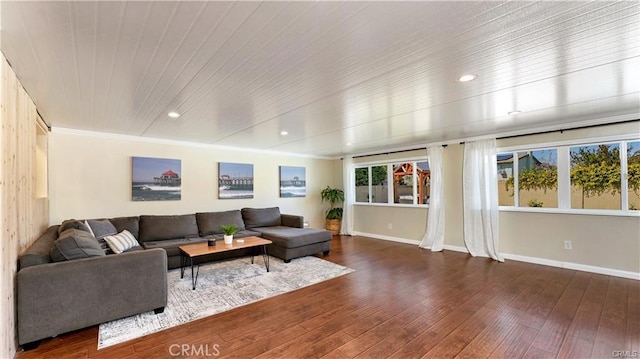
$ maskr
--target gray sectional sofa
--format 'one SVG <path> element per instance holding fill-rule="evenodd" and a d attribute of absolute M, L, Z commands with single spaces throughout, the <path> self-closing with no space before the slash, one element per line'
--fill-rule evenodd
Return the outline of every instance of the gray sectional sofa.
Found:
<path fill-rule="evenodd" d="M 140 247 L 133 248 L 123 254 L 95 256 L 81 259 L 53 262 L 50 254 L 59 235 L 58 230 L 59 226 L 52 226 L 19 258 L 20 269 L 17 274 L 17 315 L 19 343 L 26 349 L 36 347 L 39 340 L 82 328 L 148 311 L 162 312 L 167 302 L 167 256 L 163 250 L 144 250 Z"/>
<path fill-rule="evenodd" d="M 166 216 L 160 215 L 144 215 L 139 217 L 139 234 L 137 238 L 141 246 L 146 249 L 161 248 L 167 252 L 169 269 L 181 267 L 181 257 L 179 246 L 207 241 L 209 237 L 223 239 L 223 233 L 219 226 L 225 224 L 235 224 L 239 230 L 233 237 L 237 239 L 253 235 L 274 241 L 266 248 L 269 254 L 288 262 L 292 259 L 318 253 L 329 254 L 332 235 L 327 230 L 303 228 L 303 216 L 281 214 L 278 207 L 271 208 L 250 208 L 221 212 L 208 212 L 191 214 Z M 196 263 L 207 262 L 227 258 L 231 256 L 242 256 L 250 254 L 251 248 L 246 250 L 201 256 L 195 259 Z"/>
<path fill-rule="evenodd" d="M 105 224 L 112 229 L 113 234 L 128 231 L 138 243 L 120 254 L 111 254 L 102 239 L 97 241 L 102 244 L 103 254 L 96 245 L 96 238 L 102 238 L 96 233 L 87 234 L 80 221 L 66 221 L 60 226 L 51 226 L 20 258 L 17 279 L 18 341 L 25 348 L 36 346 L 40 339 L 152 310 L 162 312 L 167 302 L 167 269 L 180 267 L 181 255 L 178 247 L 186 244 L 203 242 L 210 238 L 222 239 L 221 224 L 236 224 L 239 230 L 233 237 L 261 236 L 274 242 L 266 248 L 268 253 L 287 262 L 295 258 L 320 253 L 329 254 L 332 235 L 327 230 L 304 228 L 302 216 L 281 214 L 278 207 L 266 208 L 244 208 L 240 210 L 179 215 L 146 215 L 96 220 L 84 224 Z M 196 263 L 252 254 L 249 249 L 198 257 Z"/>

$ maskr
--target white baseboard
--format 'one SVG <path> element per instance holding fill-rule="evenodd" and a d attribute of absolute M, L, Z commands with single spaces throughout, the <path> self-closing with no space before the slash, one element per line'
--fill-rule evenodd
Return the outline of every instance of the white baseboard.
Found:
<path fill-rule="evenodd" d="M 449 245 L 445 245 L 442 247 L 446 250 L 461 252 L 465 253 L 469 253 L 466 247 L 455 246 Z"/>
<path fill-rule="evenodd" d="M 542 258 L 525 256 L 505 253 L 500 253 L 505 259 L 512 260 L 529 263 L 542 265 L 561 268 L 565 268 L 562 261 L 551 260 Z"/>
<path fill-rule="evenodd" d="M 408 244 L 412 244 L 417 246 L 420 242 L 420 241 L 402 238 L 382 235 L 369 233 L 359 232 L 354 232 L 354 235 L 367 237 L 372 238 L 379 239 L 396 242 Z"/>
<path fill-rule="evenodd" d="M 640 273 L 625 271 L 602 267 L 546 259 L 505 253 L 501 253 L 504 258 L 511 260 L 554 267 L 587 272 L 631 279 L 640 281 Z M 385 240 L 415 245 L 419 244 L 419 241 L 401 238 L 361 232 L 355 232 L 354 235 L 356 235 Z M 445 245 L 442 247 L 446 250 L 468 253 L 468 250 L 464 247 L 449 245 Z"/>
<path fill-rule="evenodd" d="M 588 265 L 575 263 L 558 261 L 526 256 L 516 255 L 503 253 L 504 258 L 517 261 L 549 266 L 567 269 L 587 272 L 612 276 L 636 280 L 640 280 L 640 273 L 625 271 L 602 267 Z"/>

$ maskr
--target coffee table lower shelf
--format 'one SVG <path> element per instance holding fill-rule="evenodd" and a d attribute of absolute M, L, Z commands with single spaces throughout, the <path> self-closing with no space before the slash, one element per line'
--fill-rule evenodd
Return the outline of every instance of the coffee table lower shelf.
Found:
<path fill-rule="evenodd" d="M 265 266 L 267 272 L 269 272 L 269 257 L 267 254 L 266 246 L 272 243 L 271 241 L 258 237 L 245 237 L 243 243 L 239 243 L 234 239 L 233 244 L 225 244 L 221 241 L 217 241 L 216 246 L 208 246 L 206 242 L 181 246 L 179 248 L 181 252 L 181 278 L 184 278 L 185 268 L 189 262 L 191 269 L 192 285 L 192 289 L 195 290 L 199 273 L 200 264 L 198 264 L 196 269 L 194 272 L 194 258 L 200 256 L 231 251 L 247 248 L 260 247 L 261 249 Z M 252 253 L 251 258 L 251 263 L 254 264 L 254 256 Z"/>

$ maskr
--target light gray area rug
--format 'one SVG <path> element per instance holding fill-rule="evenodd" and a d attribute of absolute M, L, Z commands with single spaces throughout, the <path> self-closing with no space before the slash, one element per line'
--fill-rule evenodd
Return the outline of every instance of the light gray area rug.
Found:
<path fill-rule="evenodd" d="M 99 327 L 98 350 L 103 348 L 232 309 L 244 305 L 301 288 L 353 272 L 354 270 L 314 257 L 306 257 L 295 259 L 286 264 L 281 260 L 270 256 L 270 272 L 266 272 L 262 257 L 258 255 L 252 265 L 249 257 L 201 265 L 196 290 L 192 290 L 190 270 L 185 270 L 185 277 L 181 279 L 179 269 L 169 270 L 168 275 L 168 303 L 163 313 L 155 315 L 152 311 L 101 324 Z"/>

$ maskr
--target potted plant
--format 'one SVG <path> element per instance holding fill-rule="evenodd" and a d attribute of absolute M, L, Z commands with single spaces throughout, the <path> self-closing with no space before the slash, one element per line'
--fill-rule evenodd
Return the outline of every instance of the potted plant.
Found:
<path fill-rule="evenodd" d="M 232 244 L 233 240 L 233 235 L 237 232 L 238 228 L 235 224 L 231 224 L 227 225 L 221 225 L 220 227 L 224 234 L 224 243 L 227 244 Z"/>
<path fill-rule="evenodd" d="M 341 221 L 343 213 L 343 209 L 341 206 L 344 199 L 344 194 L 343 190 L 336 188 L 332 188 L 328 186 L 321 191 L 321 195 L 322 201 L 326 201 L 330 203 L 330 207 L 326 213 L 326 229 L 330 231 L 334 235 L 339 234 L 341 225 Z"/>

